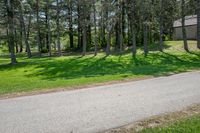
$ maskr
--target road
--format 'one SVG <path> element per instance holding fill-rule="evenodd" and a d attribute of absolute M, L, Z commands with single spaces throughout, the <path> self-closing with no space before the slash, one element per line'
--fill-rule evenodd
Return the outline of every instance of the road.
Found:
<path fill-rule="evenodd" d="M 53 93 L 30 96 L 0 100 L 0 132 L 3 133 L 92 133 L 104 131 L 108 129 L 117 127 L 131 123 L 148 117 L 174 111 L 180 110 L 190 105 L 200 103 L 200 72 L 190 72 L 167 77 L 163 77 L 139 81 L 109 85 L 78 90 Z"/>

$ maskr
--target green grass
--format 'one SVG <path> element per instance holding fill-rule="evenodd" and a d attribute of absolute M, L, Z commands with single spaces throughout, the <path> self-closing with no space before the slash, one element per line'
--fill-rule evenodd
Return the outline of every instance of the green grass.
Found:
<path fill-rule="evenodd" d="M 187 119 L 174 123 L 171 124 L 167 126 L 162 127 L 150 128 L 142 130 L 140 133 L 200 133 L 200 115 L 198 116 Z"/>
<path fill-rule="evenodd" d="M 106 58 L 104 54 L 100 54 L 95 57 L 93 55 L 89 55 L 84 57 L 76 56 L 61 57 L 43 58 L 36 58 L 28 59 L 22 56 L 18 57 L 19 62 L 16 66 L 7 65 L 10 61 L 8 57 L 0 57 L 0 95 L 4 94 L 20 92 L 26 92 L 35 91 L 43 89 L 53 89 L 63 87 L 72 87 L 85 85 L 104 82 L 110 81 L 119 80 L 130 78 L 138 78 L 142 77 L 155 76 L 155 77 L 171 73 L 177 73 L 184 72 L 188 70 L 200 69 L 200 52 L 194 52 L 190 54 L 189 53 L 176 51 L 176 52 L 171 51 L 167 53 L 152 52 L 145 58 L 143 54 L 139 53 L 136 58 L 132 58 L 131 54 L 126 54 L 121 56 L 115 55 L 110 56 Z"/>
<path fill-rule="evenodd" d="M 4 45 L 0 44 L 0 55 L 5 54 L 3 53 L 8 53 L 8 49 L 5 45 L 4 43 Z M 0 41 L 0 43 L 1 43 L 1 42 Z"/>

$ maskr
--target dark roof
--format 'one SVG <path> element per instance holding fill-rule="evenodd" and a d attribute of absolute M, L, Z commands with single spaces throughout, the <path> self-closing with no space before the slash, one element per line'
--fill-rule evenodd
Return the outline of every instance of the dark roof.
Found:
<path fill-rule="evenodd" d="M 193 15 L 189 16 L 186 16 L 185 19 L 185 26 L 197 25 L 197 15 Z M 179 20 L 174 21 L 173 27 L 176 28 L 177 27 L 181 27 L 182 25 L 181 21 L 183 20 L 181 19 L 177 19 Z"/>

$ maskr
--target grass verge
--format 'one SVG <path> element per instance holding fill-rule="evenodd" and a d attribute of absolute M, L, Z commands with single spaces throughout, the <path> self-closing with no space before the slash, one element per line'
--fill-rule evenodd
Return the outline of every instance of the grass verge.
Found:
<path fill-rule="evenodd" d="M 164 46 L 166 51 L 163 53 L 157 52 L 158 44 L 153 44 L 149 46 L 150 53 L 146 58 L 142 53 L 142 49 L 138 49 L 138 53 L 136 57 L 132 57 L 131 54 L 116 55 L 112 55 L 107 57 L 103 54 L 99 54 L 98 56 L 88 55 L 84 57 L 79 56 L 55 57 L 36 58 L 28 59 L 22 54 L 18 54 L 18 64 L 14 66 L 9 65 L 10 59 L 5 56 L 0 56 L 0 97 L 11 94 L 20 94 L 24 93 L 54 91 L 58 90 L 63 89 L 79 88 L 83 86 L 93 85 L 116 81 L 131 80 L 162 76 L 167 75 L 194 70 L 200 70 L 200 51 L 196 47 L 196 41 L 188 41 L 190 50 L 194 52 L 188 53 L 184 52 L 183 47 L 182 41 L 166 41 Z"/>
<path fill-rule="evenodd" d="M 41 90 L 46 90 L 58 88 L 66 88 L 98 83 L 121 80 L 128 79 L 134 79 L 150 77 L 156 77 L 164 75 L 168 75 L 174 73 L 185 72 L 189 70 L 200 70 L 200 52 L 190 53 L 181 52 L 169 53 L 152 52 L 146 57 L 139 53 L 136 57 L 132 57 L 130 54 L 120 55 L 113 55 L 106 58 L 104 54 L 100 54 L 97 56 L 89 55 L 84 57 L 76 56 L 61 57 L 43 58 L 35 58 L 29 59 L 22 57 L 18 58 L 19 63 L 14 66 L 8 65 L 9 58 L 4 57 L 0 57 L 0 95 L 14 93 L 29 92 Z"/>
<path fill-rule="evenodd" d="M 134 123 L 126 126 L 115 129 L 110 130 L 105 132 L 106 133 L 200 133 L 200 105 L 195 105 L 190 107 L 189 107 L 181 111 L 171 113 L 158 116 L 151 117 L 151 118 Z"/>

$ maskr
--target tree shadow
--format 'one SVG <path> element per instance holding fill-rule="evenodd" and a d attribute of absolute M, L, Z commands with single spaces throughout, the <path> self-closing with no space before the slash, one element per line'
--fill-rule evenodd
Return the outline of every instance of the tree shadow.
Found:
<path fill-rule="evenodd" d="M 191 52 L 187 52 L 193 55 L 195 55 L 199 57 L 200 57 L 200 54 L 190 51 Z"/>
<path fill-rule="evenodd" d="M 38 77 L 42 80 L 51 80 L 53 81 L 59 79 L 76 79 L 83 78 L 100 77 L 110 75 L 110 76 L 121 75 L 122 77 L 125 75 L 146 75 L 157 76 L 168 73 L 173 72 L 180 72 L 192 68 L 200 68 L 200 58 L 195 62 L 196 58 L 188 56 L 178 57 L 174 55 L 169 53 L 164 52 L 162 53 L 150 53 L 146 58 L 142 55 L 132 56 L 122 56 L 124 55 L 116 56 L 96 56 L 98 57 L 93 56 L 79 57 L 81 56 L 76 57 L 64 58 L 58 58 L 49 60 L 49 58 L 39 59 L 31 59 L 31 61 L 27 63 L 20 63 L 14 67 L 7 65 L 0 65 L 0 71 L 13 70 L 19 68 L 26 68 L 28 69 L 31 65 L 30 73 L 24 75 L 28 78 L 34 77 Z"/>
<path fill-rule="evenodd" d="M 177 61 L 184 62 L 184 60 L 179 58 L 179 57 L 176 56 L 172 54 L 165 52 L 161 52 L 163 53 L 169 57 L 172 57 L 167 60 L 171 59 L 171 60 L 175 59 Z"/>
<path fill-rule="evenodd" d="M 160 51 L 159 42 L 155 43 L 153 43 L 149 45 L 148 46 L 148 50 L 153 52 L 156 51 Z M 171 47 L 173 47 L 165 43 L 163 43 L 163 49 L 169 49 Z M 143 45 L 138 48 L 141 48 L 141 50 L 144 50 L 144 46 Z"/>

